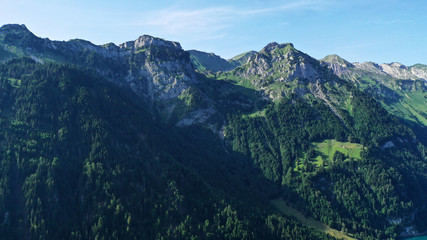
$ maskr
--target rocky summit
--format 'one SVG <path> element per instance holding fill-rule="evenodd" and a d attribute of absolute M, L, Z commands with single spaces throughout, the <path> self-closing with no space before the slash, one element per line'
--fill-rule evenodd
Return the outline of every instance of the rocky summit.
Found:
<path fill-rule="evenodd" d="M 237 75 L 246 78 L 257 78 L 261 81 L 253 81 L 254 85 L 260 86 L 266 83 L 267 80 L 271 80 L 281 82 L 291 81 L 295 79 L 304 79 L 314 81 L 318 78 L 318 65 L 316 60 L 301 52 L 295 49 L 292 44 L 278 44 L 274 42 L 264 47 L 260 52 L 251 56 L 246 64 L 234 70 Z"/>
<path fill-rule="evenodd" d="M 196 94 L 203 98 L 207 98 L 195 86 L 198 80 L 195 76 L 195 72 L 188 53 L 182 49 L 179 43 L 165 40 L 146 35 L 140 37 L 134 41 L 130 41 L 119 45 L 109 44 L 98 46 L 86 41 L 77 39 L 64 42 L 38 38 L 34 35 L 23 25 L 4 25 L 0 31 L 0 38 L 4 53 L 0 58 L 3 62 L 18 56 L 28 56 L 39 62 L 48 62 L 52 61 L 75 64 L 94 68 L 103 76 L 121 86 L 129 87 L 138 95 L 148 101 L 155 103 L 166 119 L 170 118 L 177 106 L 186 105 L 178 98 L 185 98 L 188 93 Z M 204 110 L 198 109 L 206 116 L 211 116 L 214 112 L 211 107 Z M 23 35 L 30 40 L 22 41 Z M 179 115 L 185 114 L 187 110 L 181 111 Z M 196 123 L 207 117 L 199 118 Z M 17 38 L 19 41 L 12 40 Z"/>

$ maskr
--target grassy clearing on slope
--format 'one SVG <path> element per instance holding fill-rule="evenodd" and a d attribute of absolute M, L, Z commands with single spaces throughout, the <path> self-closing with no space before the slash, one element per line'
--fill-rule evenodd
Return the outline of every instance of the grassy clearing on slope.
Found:
<path fill-rule="evenodd" d="M 339 151 L 345 155 L 350 158 L 357 159 L 361 159 L 360 154 L 363 148 L 362 144 L 346 142 L 341 142 L 334 139 L 329 139 L 327 140 L 322 141 L 324 142 L 317 143 L 313 143 L 313 147 L 314 147 L 316 153 L 315 158 L 318 161 L 325 160 L 332 161 L 334 155 L 336 151 Z"/>
<path fill-rule="evenodd" d="M 8 78 L 9 81 L 11 85 L 12 86 L 17 88 L 18 87 L 21 85 L 21 80 L 19 79 L 12 78 Z"/>
<path fill-rule="evenodd" d="M 351 98 L 348 98 L 345 102 L 345 110 L 352 116 L 354 116 L 353 109 L 353 105 L 351 103 Z"/>
<path fill-rule="evenodd" d="M 257 117 L 265 117 L 266 115 L 265 116 L 266 109 L 261 110 L 257 111 L 256 111 L 252 113 L 245 115 L 242 116 L 244 117 L 254 118 Z"/>
<path fill-rule="evenodd" d="M 340 239 L 351 240 L 355 240 L 355 239 L 347 235 L 342 232 L 335 229 L 331 228 L 325 224 L 321 223 L 321 222 L 309 217 L 305 217 L 304 215 L 294 208 L 286 204 L 286 202 L 281 199 L 273 199 L 275 200 L 271 200 L 271 203 L 284 214 L 289 216 L 294 217 L 303 225 L 305 226 L 314 228 L 326 233 L 336 238 Z"/>
<path fill-rule="evenodd" d="M 322 166 L 327 167 L 333 162 L 333 158 L 334 154 L 338 151 L 344 154 L 348 158 L 344 161 L 348 161 L 350 157 L 354 160 L 358 160 L 361 159 L 360 154 L 363 149 L 363 145 L 357 143 L 345 142 L 341 142 L 334 139 L 330 139 L 320 142 L 311 143 L 314 150 L 314 155 L 309 161 L 309 163 L 314 165 L 318 168 Z M 294 171 L 300 172 L 300 171 L 308 166 L 304 163 L 304 159 L 306 159 L 306 153 L 304 153 L 302 157 L 298 159 L 298 162 L 295 167 Z"/>

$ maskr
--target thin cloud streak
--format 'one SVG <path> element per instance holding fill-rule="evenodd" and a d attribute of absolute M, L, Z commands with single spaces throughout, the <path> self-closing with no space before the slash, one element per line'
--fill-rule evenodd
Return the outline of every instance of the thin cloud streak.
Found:
<path fill-rule="evenodd" d="M 228 8 L 209 8 L 211 9 L 191 10 L 192 11 L 184 10 L 175 10 L 169 9 L 158 11 L 148 14 L 147 20 L 142 23 L 143 26 L 154 27 L 160 31 L 175 35 L 199 33 L 215 33 L 228 27 L 228 24 L 232 18 L 232 10 Z"/>
<path fill-rule="evenodd" d="M 207 39 L 218 39 L 225 36 L 224 30 L 230 28 L 237 22 L 245 19 L 257 17 L 261 15 L 272 14 L 290 11 L 297 11 L 312 10 L 321 11 L 330 1 L 297 1 L 271 8 L 251 9 L 236 9 L 228 6 L 207 8 L 194 10 L 183 10 L 176 7 L 172 7 L 156 11 L 149 12 L 143 20 L 138 24 L 142 27 L 152 29 L 157 34 L 178 37 L 186 37 L 191 36 L 190 42 L 203 41 Z"/>
<path fill-rule="evenodd" d="M 281 5 L 277 7 L 271 8 L 256 9 L 250 10 L 244 10 L 238 11 L 239 15 L 257 14 L 268 13 L 282 12 L 295 10 L 316 10 L 320 11 L 320 10 L 324 9 L 325 6 L 328 5 L 328 1 L 299 1 L 295 2 L 292 2 L 287 4 Z"/>

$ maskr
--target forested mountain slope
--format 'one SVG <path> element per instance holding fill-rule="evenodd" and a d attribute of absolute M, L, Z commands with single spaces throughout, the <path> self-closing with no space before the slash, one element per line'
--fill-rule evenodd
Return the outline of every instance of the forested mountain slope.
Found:
<path fill-rule="evenodd" d="M 297 50 L 290 44 L 281 44 L 271 43 L 253 57 L 248 63 L 229 72 L 218 75 L 218 79 L 258 90 L 275 102 L 255 112 L 245 115 L 234 114 L 230 119 L 226 134 L 234 150 L 242 153 L 250 158 L 266 177 L 290 190 L 294 194 L 285 194 L 284 198 L 288 197 L 290 202 L 294 202 L 320 220 L 345 231 L 371 234 L 379 238 L 396 231 L 402 231 L 402 226 L 411 226 L 414 222 L 425 224 L 418 212 L 425 207 L 426 191 L 420 186 L 426 186 L 426 174 L 425 147 L 415 135 L 414 131 L 399 119 L 391 115 L 369 95 L 362 92 L 350 82 L 340 79 L 316 60 Z M 329 146 L 329 151 L 325 150 L 324 142 L 329 139 L 335 139 L 338 146 Z M 351 148 L 361 148 L 361 155 L 351 154 Z M 359 143 L 362 145 L 351 145 L 346 143 Z"/>
<path fill-rule="evenodd" d="M 426 68 L 419 64 L 409 67 L 397 63 L 387 64 L 377 64 L 368 62 L 351 64 L 345 60 L 336 55 L 329 55 L 320 61 L 333 70 L 335 74 L 351 82 L 360 89 L 373 97 L 383 105 L 390 113 L 403 119 L 414 128 L 416 128 L 419 138 L 425 140 L 427 121 L 427 110 L 426 106 L 427 92 L 426 94 L 427 86 L 426 77 L 427 73 Z"/>
<path fill-rule="evenodd" d="M 281 234 L 295 239 L 318 238 L 328 238 L 318 232 L 302 227 L 294 221 L 286 218 L 268 206 L 268 197 L 278 193 L 278 188 L 262 177 L 247 163 L 224 152 L 220 142 L 214 139 L 210 131 L 197 130 L 201 140 L 195 142 L 191 133 L 196 129 L 187 128 L 183 134 L 181 129 L 174 130 L 160 125 L 140 98 L 128 90 L 120 88 L 96 76 L 93 71 L 81 69 L 67 65 L 48 64 L 40 65 L 30 59 L 12 60 L 1 66 L 1 180 L 0 213 L 2 217 L 0 228 L 2 239 L 164 239 L 187 239 L 191 238 L 218 239 L 239 239 L 280 238 Z"/>
<path fill-rule="evenodd" d="M 269 201 L 283 201 L 298 211 L 357 239 L 376 239 L 393 238 L 426 230 L 427 164 L 424 140 L 417 131 L 423 127 L 417 122 L 409 123 L 391 112 L 387 104 L 369 90 L 369 82 L 362 86 L 351 78 L 339 77 L 323 63 L 298 50 L 291 44 L 270 43 L 260 51 L 244 54 L 246 59 L 227 72 L 196 70 L 189 53 L 183 50 L 178 43 L 147 36 L 117 46 L 113 44 L 98 46 L 82 40 L 60 42 L 37 38 L 22 25 L 6 25 L 0 28 L 0 88 L 0 187 L 0 235 L 6 239 L 332 239 L 318 229 L 305 227 L 274 207 Z"/>

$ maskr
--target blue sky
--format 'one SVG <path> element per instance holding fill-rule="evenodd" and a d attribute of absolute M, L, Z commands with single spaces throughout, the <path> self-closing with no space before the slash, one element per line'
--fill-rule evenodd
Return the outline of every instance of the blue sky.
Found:
<path fill-rule="evenodd" d="M 202 0 L 172 1 L 160 0 L 148 1 L 122 0 L 118 1 L 84 0 L 65 1 L 61 0 L 0 0 L 0 25 L 11 23 L 25 24 L 35 35 L 56 40 L 67 40 L 77 38 L 85 39 L 97 44 L 112 42 L 117 44 L 136 39 L 139 35 L 147 34 L 180 42 L 184 49 L 196 49 L 208 52 L 213 52 L 225 58 L 229 58 L 240 53 L 251 50 L 258 51 L 272 40 L 280 43 L 293 42 L 296 48 L 316 58 L 321 58 L 329 54 L 337 54 L 352 62 L 374 61 L 379 63 L 396 61 L 408 65 L 419 63 L 427 64 L 427 0 L 300 0 L 226 0 L 210 1 Z"/>

